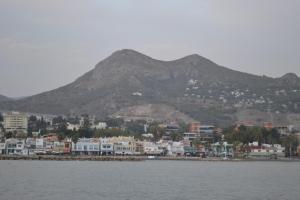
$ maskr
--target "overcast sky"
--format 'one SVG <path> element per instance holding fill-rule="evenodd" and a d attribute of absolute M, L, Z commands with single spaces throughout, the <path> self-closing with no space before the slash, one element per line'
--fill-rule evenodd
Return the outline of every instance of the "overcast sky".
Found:
<path fill-rule="evenodd" d="M 97 0 L 50 0 L 46 1 L 34 0 L 0 0 L 0 94 L 13 97 L 26 96 L 53 89 L 71 82 L 92 68 L 101 60 L 117 50 L 127 48 L 134 49 L 157 59 L 170 60 L 196 53 L 210 59 L 218 64 L 237 70 L 262 75 L 277 77 L 289 72 L 293 72 L 300 75 L 300 0 L 252 0 L 246 1 L 221 0 L 217 1 L 209 0 L 205 1 L 195 0 L 151 0 L 109 0 L 105 1 Z"/>

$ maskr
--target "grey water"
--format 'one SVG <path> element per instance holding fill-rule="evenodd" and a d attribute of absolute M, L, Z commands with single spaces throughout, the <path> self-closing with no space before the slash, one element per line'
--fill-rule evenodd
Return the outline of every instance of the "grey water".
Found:
<path fill-rule="evenodd" d="M 221 162 L 189 161 L 153 161 L 131 162 L 119 162 L 115 161 L 105 162 L 79 161 L 2 161 L 0 163 L 0 200 L 87 200 L 91 199 L 120 200 L 140 200 L 144 199 L 155 200 L 199 200 L 220 199 L 224 200 L 241 199 L 300 200 L 300 162 Z"/>

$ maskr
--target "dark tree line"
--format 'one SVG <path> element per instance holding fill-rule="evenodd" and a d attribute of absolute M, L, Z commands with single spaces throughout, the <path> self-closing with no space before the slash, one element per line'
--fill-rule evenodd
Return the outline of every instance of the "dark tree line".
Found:
<path fill-rule="evenodd" d="M 290 148 L 294 151 L 296 151 L 298 145 L 298 141 L 295 135 L 292 134 L 287 136 L 281 136 L 279 132 L 275 129 L 268 129 L 260 127 L 250 127 L 240 126 L 239 128 L 231 127 L 227 129 L 224 130 L 224 132 L 225 140 L 229 142 L 229 143 L 236 144 L 242 143 L 243 145 L 247 145 L 252 142 L 257 141 L 260 145 L 264 143 L 267 144 L 280 144 L 286 148 L 286 149 L 290 149 Z"/>

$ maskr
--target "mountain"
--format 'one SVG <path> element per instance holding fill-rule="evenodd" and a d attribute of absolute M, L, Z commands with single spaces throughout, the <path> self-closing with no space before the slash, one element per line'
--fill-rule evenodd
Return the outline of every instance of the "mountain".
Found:
<path fill-rule="evenodd" d="M 11 99 L 5 96 L 1 95 L 0 96 L 0 102 L 8 101 L 12 100 Z"/>
<path fill-rule="evenodd" d="M 274 114 L 287 117 L 287 114 L 300 113 L 300 79 L 294 74 L 287 74 L 279 78 L 272 78 L 264 76 L 258 76 L 229 69 L 221 66 L 201 56 L 195 54 L 171 61 L 163 61 L 157 60 L 133 50 L 125 49 L 114 53 L 97 64 L 94 69 L 88 72 L 73 82 L 63 87 L 19 100 L 7 102 L 0 102 L 0 110 L 16 110 L 52 114 L 80 114 L 87 113 L 95 115 L 99 118 L 103 118 L 109 115 L 128 119 L 151 118 L 162 120 L 182 120 L 186 121 L 199 120 L 205 123 L 211 123 L 222 126 L 228 125 L 237 120 L 247 119 L 253 117 L 252 110 L 262 114 L 255 117 L 254 121 L 259 122 L 276 118 Z"/>

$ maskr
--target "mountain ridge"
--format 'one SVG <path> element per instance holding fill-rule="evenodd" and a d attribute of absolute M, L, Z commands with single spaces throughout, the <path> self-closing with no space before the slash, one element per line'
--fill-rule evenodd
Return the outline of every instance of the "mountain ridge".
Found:
<path fill-rule="evenodd" d="M 167 112 L 180 113 L 184 121 L 192 119 L 220 125 L 228 125 L 239 119 L 238 113 L 242 110 L 249 109 L 259 110 L 263 112 L 300 113 L 300 84 L 298 76 L 289 73 L 279 78 L 274 78 L 263 76 L 259 76 L 234 70 L 221 66 L 202 56 L 194 54 L 170 61 L 163 61 L 152 58 L 146 55 L 130 49 L 124 49 L 115 52 L 101 61 L 91 70 L 71 83 L 53 90 L 28 97 L 24 99 L 6 102 L 0 102 L 0 110 L 16 110 L 52 114 L 78 114 L 89 113 L 101 118 L 108 116 L 113 116 L 121 111 L 131 110 L 131 115 L 137 109 L 147 108 L 148 118 L 152 116 L 166 116 L 166 120 L 179 120 L 173 114 L 171 119 Z M 153 112 L 166 111 L 156 115 L 150 111 L 153 107 Z M 127 116 L 126 112 L 121 114 Z"/>

